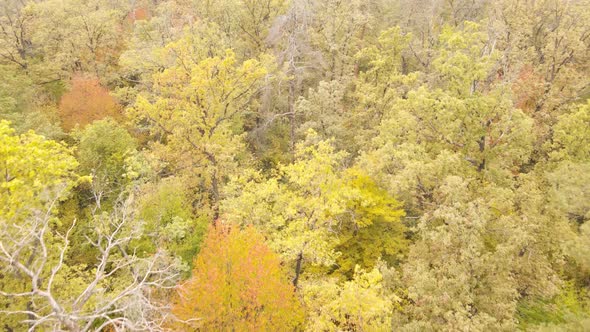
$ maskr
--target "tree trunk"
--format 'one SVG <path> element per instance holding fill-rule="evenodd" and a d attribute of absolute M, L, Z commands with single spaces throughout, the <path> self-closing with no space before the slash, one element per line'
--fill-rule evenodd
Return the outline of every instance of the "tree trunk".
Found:
<path fill-rule="evenodd" d="M 301 272 L 301 268 L 303 256 L 303 254 L 301 251 L 298 255 L 296 263 L 295 271 L 295 275 L 293 279 L 293 284 L 295 288 L 297 288 L 299 277 Z"/>

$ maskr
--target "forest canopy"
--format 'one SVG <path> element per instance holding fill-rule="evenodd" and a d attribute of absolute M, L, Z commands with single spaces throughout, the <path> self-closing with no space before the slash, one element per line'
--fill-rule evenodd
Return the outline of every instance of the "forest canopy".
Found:
<path fill-rule="evenodd" d="M 0 331 L 590 331 L 590 0 L 0 0 Z"/>

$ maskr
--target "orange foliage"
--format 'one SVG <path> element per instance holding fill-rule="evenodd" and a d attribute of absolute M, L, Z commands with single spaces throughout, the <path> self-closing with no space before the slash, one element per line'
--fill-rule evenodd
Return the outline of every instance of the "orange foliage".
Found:
<path fill-rule="evenodd" d="M 147 20 L 151 18 L 151 16 L 147 8 L 143 7 L 138 7 L 133 9 L 132 9 L 127 16 L 127 20 L 131 23 L 135 23 L 134 22 L 143 20 Z"/>
<path fill-rule="evenodd" d="M 77 124 L 83 127 L 92 122 L 109 116 L 115 118 L 120 116 L 120 107 L 116 100 L 111 96 L 106 88 L 102 87 L 97 79 L 80 77 L 73 77 L 71 84 L 71 90 L 63 95 L 60 101 L 59 110 L 59 115 L 61 119 L 63 128 L 68 131 L 74 128 Z"/>
<path fill-rule="evenodd" d="M 287 331 L 296 329 L 303 322 L 303 313 L 293 287 L 282 271 L 279 257 L 265 245 L 263 237 L 251 226 L 243 230 L 222 226 L 218 223 L 217 227 L 211 226 L 201 251 L 195 261 L 192 278 L 180 287 L 173 311 L 176 317 L 187 322 L 175 328 L 185 330 L 224 331 Z"/>

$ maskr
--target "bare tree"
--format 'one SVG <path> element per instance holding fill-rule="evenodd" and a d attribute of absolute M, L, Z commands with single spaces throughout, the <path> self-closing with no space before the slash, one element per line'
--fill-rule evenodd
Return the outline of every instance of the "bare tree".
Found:
<path fill-rule="evenodd" d="M 68 253 L 73 250 L 72 235 L 77 226 L 75 220 L 65 232 L 60 233 L 54 230 L 55 219 L 52 214 L 58 198 L 52 201 L 46 211 L 34 212 L 23 225 L 11 224 L 9 220 L 0 220 L 0 274 L 23 280 L 29 289 L 25 291 L 0 290 L 0 295 L 14 301 L 15 305 L 0 311 L 0 317 L 16 316 L 32 331 L 40 329 L 80 331 L 100 331 L 106 328 L 129 331 L 163 331 L 169 316 L 169 306 L 158 300 L 159 295 L 176 284 L 178 276 L 175 266 L 161 250 L 147 257 L 141 257 L 132 249 L 131 242 L 141 236 L 141 222 L 135 219 L 132 206 L 132 195 L 116 205 L 112 213 L 95 216 L 93 227 L 84 237 L 88 245 L 92 246 L 97 254 L 96 261 L 82 272 L 84 281 L 81 287 L 67 287 L 68 278 L 78 278 L 67 265 Z M 67 292 L 60 288 L 69 288 Z M 15 303 L 27 303 L 22 306 Z"/>

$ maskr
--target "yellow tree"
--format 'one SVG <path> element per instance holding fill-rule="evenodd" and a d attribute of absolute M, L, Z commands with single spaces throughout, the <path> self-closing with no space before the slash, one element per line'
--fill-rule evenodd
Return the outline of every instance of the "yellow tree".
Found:
<path fill-rule="evenodd" d="M 67 197 L 70 190 L 77 182 L 77 176 L 74 171 L 78 164 L 68 148 L 56 142 L 47 140 L 31 132 L 18 136 L 6 121 L 0 121 L 0 189 L 0 246 L 2 253 L 0 257 L 0 273 L 2 277 L 0 284 L 0 304 L 4 309 L 0 316 L 0 321 L 4 322 L 4 329 L 24 328 L 20 321 L 27 319 L 25 314 L 17 314 L 26 310 L 35 311 L 39 308 L 31 300 L 37 287 L 42 284 L 47 272 L 36 267 L 54 263 L 56 259 L 53 253 L 57 247 L 54 242 L 58 242 L 59 236 L 52 234 L 48 234 L 57 221 L 55 217 L 59 201 Z M 10 295 L 31 291 L 31 297 Z"/>
<path fill-rule="evenodd" d="M 394 257 L 404 250 L 405 244 L 403 237 L 404 228 L 399 219 L 405 214 L 397 201 L 375 185 L 373 181 L 357 169 L 347 169 L 343 167 L 346 152 L 336 152 L 330 141 L 319 141 L 315 132 L 310 132 L 307 142 L 298 144 L 295 163 L 281 167 L 276 175 L 266 178 L 257 173 L 235 178 L 227 187 L 227 197 L 222 203 L 222 215 L 242 225 L 252 224 L 261 229 L 268 238 L 270 247 L 280 254 L 293 268 L 293 282 L 295 286 L 306 268 L 313 266 L 327 268 L 340 267 L 339 272 L 350 275 L 356 263 L 371 268 L 379 257 Z M 385 235 L 377 233 L 380 229 L 389 233 Z M 363 242 L 357 248 L 353 242 Z M 385 236 L 394 241 L 384 241 Z M 362 246 L 362 253 L 357 252 Z M 378 235 L 373 238 L 369 234 Z"/>
<path fill-rule="evenodd" d="M 352 280 L 339 283 L 333 278 L 322 278 L 306 280 L 303 290 L 304 299 L 308 307 L 308 319 L 306 325 L 306 330 L 311 331 L 384 331 L 391 330 L 391 320 L 396 299 L 384 285 L 384 277 L 377 267 L 370 271 L 365 271 L 356 266 Z"/>
<path fill-rule="evenodd" d="M 236 170 L 240 158 L 244 153 L 245 147 L 243 139 L 242 121 L 245 115 L 253 109 L 253 100 L 263 86 L 267 71 L 259 61 L 251 60 L 238 64 L 233 52 L 228 50 L 222 58 L 218 56 L 191 63 L 181 62 L 154 77 L 154 93 L 150 96 L 138 95 L 135 105 L 128 113 L 140 126 L 149 130 L 154 139 L 152 146 L 154 153 L 179 175 L 187 176 L 189 187 L 199 192 L 215 211 L 220 194 L 220 185 L 224 178 Z"/>

